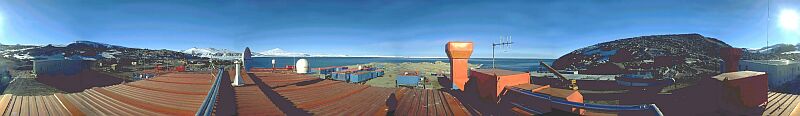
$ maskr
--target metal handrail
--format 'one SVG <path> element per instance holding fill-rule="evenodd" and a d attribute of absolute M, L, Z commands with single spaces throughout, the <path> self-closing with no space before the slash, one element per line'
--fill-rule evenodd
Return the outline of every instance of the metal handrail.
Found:
<path fill-rule="evenodd" d="M 217 96 L 219 92 L 219 88 L 221 81 L 222 76 L 224 72 L 224 68 L 219 68 L 219 70 L 214 83 L 206 96 L 204 101 L 199 109 L 195 115 L 198 116 L 211 116 L 212 114 L 213 108 L 215 107 L 216 99 Z"/>
<path fill-rule="evenodd" d="M 575 107 L 583 109 L 589 109 L 609 111 L 653 111 L 655 116 L 663 116 L 663 114 L 660 110 L 655 104 L 635 105 L 613 105 L 595 104 L 591 104 L 575 102 L 568 101 L 561 99 L 555 99 L 551 96 L 543 94 L 540 94 L 522 90 L 518 88 L 509 88 L 509 90 L 515 91 L 526 95 L 534 97 L 551 101 L 553 103 Z M 539 112 L 534 110 L 523 107 L 524 110 L 531 112 Z M 523 106 L 515 103 L 511 103 L 519 108 Z"/>

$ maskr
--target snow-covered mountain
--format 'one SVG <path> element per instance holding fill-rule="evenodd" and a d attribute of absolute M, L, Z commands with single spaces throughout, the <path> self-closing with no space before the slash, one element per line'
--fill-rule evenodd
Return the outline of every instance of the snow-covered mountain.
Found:
<path fill-rule="evenodd" d="M 127 48 L 125 47 L 114 45 L 102 43 L 89 41 L 76 41 L 76 42 L 69 45 L 78 45 L 90 47 L 95 48 L 115 49 L 118 48 Z"/>
<path fill-rule="evenodd" d="M 208 48 L 198 48 L 194 47 L 186 50 L 183 50 L 182 53 L 184 53 L 194 55 L 200 57 L 212 58 L 219 59 L 233 59 L 240 58 L 242 54 L 242 53 L 226 49 Z"/>
<path fill-rule="evenodd" d="M 311 57 L 313 56 L 307 53 L 293 52 L 286 51 L 279 48 L 275 48 L 273 49 L 262 52 L 261 51 L 259 56 L 276 57 Z"/>
<path fill-rule="evenodd" d="M 789 44 L 776 44 L 774 45 L 768 46 L 756 49 L 747 49 L 748 52 L 753 53 L 772 54 L 787 54 L 798 53 L 800 49 L 800 44 L 795 45 Z"/>
<path fill-rule="evenodd" d="M 396 56 L 376 55 L 359 55 L 355 56 L 353 55 L 333 54 L 329 54 L 311 53 L 297 52 L 287 51 L 279 48 L 276 48 L 265 51 L 261 52 L 260 51 L 258 55 L 254 54 L 254 56 L 259 57 L 405 57 L 403 56 Z"/>
<path fill-rule="evenodd" d="M 186 50 L 181 51 L 184 53 L 193 54 L 208 54 L 225 53 L 237 53 L 237 52 L 225 49 L 207 48 L 198 48 L 194 47 Z"/>
<path fill-rule="evenodd" d="M 288 51 L 284 50 L 280 48 L 275 48 L 261 52 L 252 52 L 253 57 L 404 57 L 402 56 L 393 56 L 373 55 L 353 56 L 349 55 L 333 54 L 323 54 L 298 52 Z M 198 48 L 194 47 L 189 49 L 183 50 L 182 53 L 191 54 L 195 56 L 202 57 L 228 60 L 229 59 L 236 59 L 241 57 L 242 53 L 230 50 L 225 49 L 209 48 Z"/>

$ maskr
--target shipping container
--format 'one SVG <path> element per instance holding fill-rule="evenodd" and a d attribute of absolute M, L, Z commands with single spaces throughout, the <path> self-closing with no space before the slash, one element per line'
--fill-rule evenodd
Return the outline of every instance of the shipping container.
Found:
<path fill-rule="evenodd" d="M 372 77 L 371 73 L 367 72 L 365 72 L 361 71 L 363 72 L 351 73 L 350 72 L 349 82 L 352 83 L 357 83 L 364 82 L 372 78 Z"/>
<path fill-rule="evenodd" d="M 335 80 L 344 81 L 348 81 L 349 79 L 349 74 L 346 72 L 335 72 L 334 74 L 333 72 L 332 78 Z"/>
<path fill-rule="evenodd" d="M 347 67 L 333 66 L 332 67 L 328 67 L 318 68 L 316 69 L 318 70 L 320 74 L 330 74 L 334 72 L 341 71 L 344 69 L 347 69 Z"/>
<path fill-rule="evenodd" d="M 397 85 L 400 86 L 409 86 L 416 87 L 419 83 L 421 77 L 419 76 L 398 76 L 396 80 Z"/>

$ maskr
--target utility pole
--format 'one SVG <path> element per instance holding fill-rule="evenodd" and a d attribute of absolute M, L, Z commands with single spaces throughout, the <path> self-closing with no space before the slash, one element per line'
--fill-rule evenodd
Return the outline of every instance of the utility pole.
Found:
<path fill-rule="evenodd" d="M 771 13 L 771 7 L 770 0 L 767 0 L 768 4 L 767 5 L 768 9 L 767 14 L 767 23 L 768 23 L 766 27 L 767 29 L 766 28 L 767 32 L 767 36 L 766 40 L 767 46 L 770 46 L 769 42 L 770 30 L 770 25 L 772 24 L 769 24 L 771 19 L 770 15 Z"/>
<path fill-rule="evenodd" d="M 495 47 L 498 46 L 504 47 L 506 48 L 510 48 L 510 44 L 514 44 L 513 43 L 511 40 L 511 36 L 509 35 L 505 36 L 502 36 L 500 40 L 500 43 L 493 43 L 492 46 L 492 69 L 494 69 L 496 68 L 495 63 Z"/>

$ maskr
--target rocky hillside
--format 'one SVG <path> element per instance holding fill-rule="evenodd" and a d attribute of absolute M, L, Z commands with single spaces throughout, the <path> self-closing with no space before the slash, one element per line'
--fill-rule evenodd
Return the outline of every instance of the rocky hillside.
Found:
<path fill-rule="evenodd" d="M 65 59 L 63 58 L 74 59 L 98 60 L 105 59 L 128 59 L 132 60 L 143 59 L 171 59 L 191 57 L 191 55 L 168 50 L 155 50 L 135 48 L 131 48 L 120 46 L 94 42 L 88 41 L 77 41 L 66 45 L 50 45 L 40 46 L 18 45 L 0 45 L 0 57 L 21 61 L 32 60 L 55 59 Z"/>
<path fill-rule="evenodd" d="M 553 67 L 557 69 L 578 70 L 582 73 L 589 74 L 621 74 L 637 72 L 654 72 L 657 79 L 668 77 L 675 78 L 679 83 L 692 81 L 699 77 L 705 77 L 717 74 L 721 60 L 719 56 L 719 49 L 723 47 L 731 47 L 731 46 L 717 39 L 703 36 L 699 34 L 676 34 L 674 35 L 659 35 L 645 36 L 621 39 L 613 41 L 601 43 L 576 50 L 561 57 L 554 62 Z"/>

